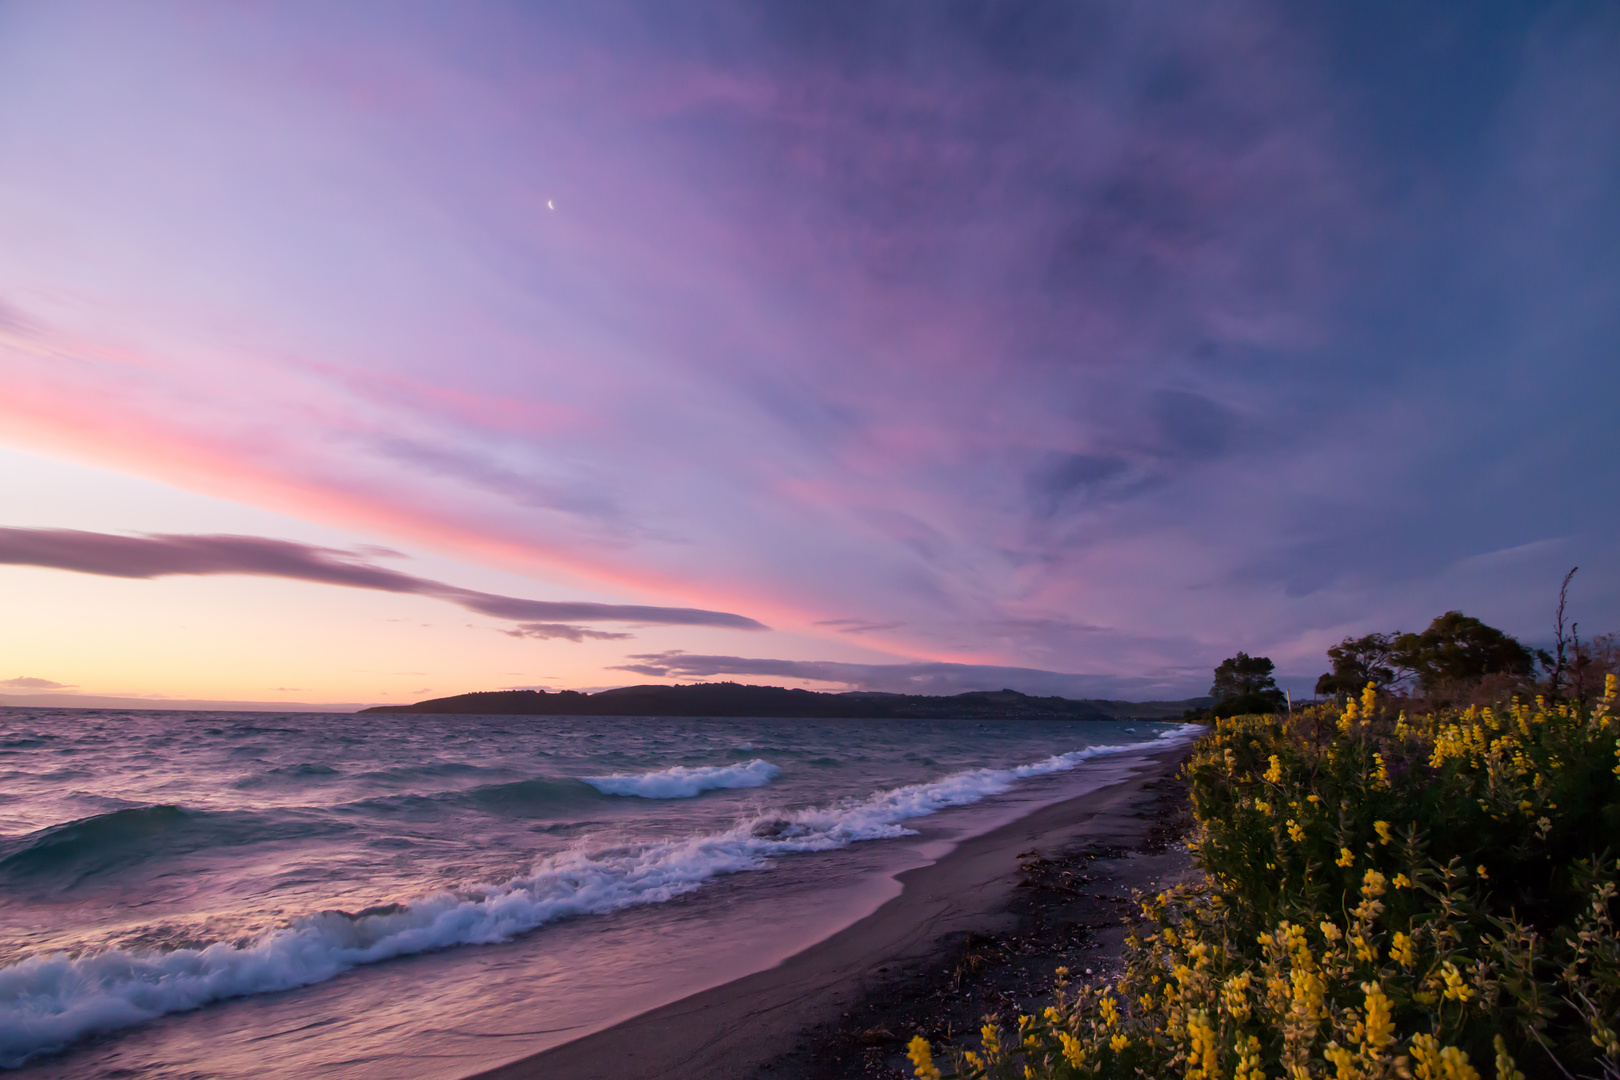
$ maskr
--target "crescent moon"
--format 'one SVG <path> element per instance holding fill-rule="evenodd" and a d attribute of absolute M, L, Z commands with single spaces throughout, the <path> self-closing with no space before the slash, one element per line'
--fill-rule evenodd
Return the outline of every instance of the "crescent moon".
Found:
<path fill-rule="evenodd" d="M 548 200 L 548 209 L 553 210 L 555 209 L 554 202 L 553 200 Z"/>

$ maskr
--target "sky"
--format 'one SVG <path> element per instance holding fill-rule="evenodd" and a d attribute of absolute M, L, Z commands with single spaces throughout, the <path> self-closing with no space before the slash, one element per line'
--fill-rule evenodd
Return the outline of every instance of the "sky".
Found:
<path fill-rule="evenodd" d="M 1550 638 L 1559 579 L 1577 564 L 1569 606 L 1584 635 L 1620 630 L 1620 475 L 1612 448 L 1620 373 L 1620 7 L 1585 3 L 814 3 L 94 3 L 0 0 L 0 698 L 366 704 L 505 687 L 578 688 L 724 678 L 832 690 L 997 690 L 1148 699 L 1203 694 L 1213 666 L 1239 649 L 1269 656 L 1297 694 L 1327 668 L 1324 649 L 1349 634 L 1414 628 L 1457 608 L 1539 645 Z"/>

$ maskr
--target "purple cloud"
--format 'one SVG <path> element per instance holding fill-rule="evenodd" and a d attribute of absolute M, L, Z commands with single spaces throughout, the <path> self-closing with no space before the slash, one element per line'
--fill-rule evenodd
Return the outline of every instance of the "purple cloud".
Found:
<path fill-rule="evenodd" d="M 1582 624 L 1620 626 L 1620 470 L 1600 466 L 1620 388 L 1620 15 L 1614 5 L 1309 6 L 1250 0 L 1164 6 L 1065 0 L 1008 4 L 751 5 L 725 0 L 485 7 L 463 18 L 357 0 L 337 19 L 282 5 L 140 11 L 19 5 L 5 14 L 0 224 L 0 426 L 37 445 L 467 557 L 534 558 L 622 591 L 653 587 L 706 608 L 753 610 L 913 656 L 1041 670 L 1204 670 L 1238 647 L 1319 671 L 1323 649 L 1346 633 L 1415 625 L 1456 606 L 1525 636 L 1541 635 L 1559 576 L 1583 565 Z M 510 621 L 574 627 L 593 617 L 507 607 L 500 598 L 430 593 Z"/>
<path fill-rule="evenodd" d="M 517 620 L 561 620 L 714 627 L 763 631 L 766 626 L 744 616 L 700 609 L 530 600 L 468 590 L 372 565 L 342 551 L 261 537 L 164 535 L 122 536 L 76 530 L 0 528 L 0 564 L 42 567 L 115 577 L 143 579 L 174 575 L 242 574 L 274 577 L 432 597 L 492 617 Z M 517 636 L 614 639 L 628 635 L 604 634 L 555 623 L 534 623 L 518 627 Z"/>

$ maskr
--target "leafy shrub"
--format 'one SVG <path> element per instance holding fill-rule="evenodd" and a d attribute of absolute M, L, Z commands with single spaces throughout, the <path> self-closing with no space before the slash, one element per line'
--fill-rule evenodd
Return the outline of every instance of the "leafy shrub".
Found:
<path fill-rule="evenodd" d="M 1186 766 L 1197 825 L 1193 846 L 1204 880 L 1148 898 L 1125 950 L 1123 975 L 1112 985 L 1059 985 L 1053 1005 L 1005 1030 L 991 1018 L 980 1051 L 954 1052 L 953 1072 L 942 1072 L 924 1039 L 910 1049 L 918 1077 L 1029 1078 L 1176 1076 L 1205 1080 L 1403 1077 L 1419 1080 L 1523 1080 L 1527 1076 L 1620 1076 L 1620 939 L 1615 926 L 1619 869 L 1607 848 L 1620 833 L 1620 729 L 1613 676 L 1595 708 L 1537 703 L 1449 712 L 1413 720 L 1389 713 L 1371 686 L 1359 701 L 1307 710 L 1289 719 L 1258 715 L 1219 720 Z"/>

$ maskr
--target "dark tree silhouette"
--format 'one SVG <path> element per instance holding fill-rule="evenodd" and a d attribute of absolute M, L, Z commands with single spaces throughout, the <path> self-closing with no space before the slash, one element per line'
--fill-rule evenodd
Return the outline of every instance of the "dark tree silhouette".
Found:
<path fill-rule="evenodd" d="M 1352 696 L 1358 694 L 1370 681 L 1383 691 L 1413 675 L 1396 643 L 1402 635 L 1398 631 L 1392 634 L 1374 633 L 1358 638 L 1347 637 L 1326 651 L 1334 670 L 1319 677 L 1315 690 L 1317 694 L 1327 696 Z"/>
<path fill-rule="evenodd" d="M 1503 674 L 1528 678 L 1533 672 L 1535 657 L 1524 645 L 1505 633 L 1459 611 L 1451 611 L 1437 617 L 1421 634 L 1404 633 L 1394 640 L 1397 661 L 1410 669 L 1425 694 L 1438 694 L 1479 683 L 1487 675 Z"/>
<path fill-rule="evenodd" d="M 1209 693 L 1218 700 L 1213 712 L 1218 716 L 1226 716 L 1275 711 L 1284 705 L 1284 694 L 1275 686 L 1273 661 L 1266 657 L 1252 657 L 1243 652 L 1239 652 L 1214 669 L 1214 682 Z"/>

